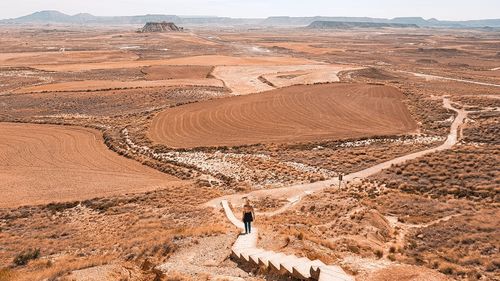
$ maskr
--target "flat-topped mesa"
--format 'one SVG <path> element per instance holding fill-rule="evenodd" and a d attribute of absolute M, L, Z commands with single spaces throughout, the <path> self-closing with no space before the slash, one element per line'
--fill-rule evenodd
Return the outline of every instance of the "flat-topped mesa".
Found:
<path fill-rule="evenodd" d="M 310 24 L 307 28 L 312 29 L 334 29 L 357 28 L 418 28 L 419 26 L 415 24 L 391 23 L 364 22 L 351 22 L 329 21 L 315 21 Z"/>
<path fill-rule="evenodd" d="M 176 25 L 172 22 L 147 22 L 143 28 L 138 31 L 144 33 L 157 32 L 178 32 L 183 30 L 183 28 Z"/>

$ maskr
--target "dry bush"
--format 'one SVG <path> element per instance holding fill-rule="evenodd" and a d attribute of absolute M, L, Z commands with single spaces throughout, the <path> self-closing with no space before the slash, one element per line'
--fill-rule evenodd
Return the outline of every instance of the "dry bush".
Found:
<path fill-rule="evenodd" d="M 199 237 L 210 236 L 227 233 L 229 230 L 227 226 L 228 225 L 216 224 L 211 224 L 213 225 L 208 225 L 196 226 L 187 228 L 185 227 L 177 228 L 171 231 L 172 235 L 176 237 Z"/>
<path fill-rule="evenodd" d="M 463 212 L 471 211 L 475 208 L 469 201 L 463 200 L 450 200 L 446 202 L 442 200 L 430 198 L 416 194 L 410 194 L 398 191 L 397 189 L 392 191 L 389 191 L 366 202 L 375 208 L 376 206 L 383 214 L 390 214 L 396 216 L 400 222 L 414 224 L 419 224 L 428 223 L 447 216 L 459 214 Z"/>
<path fill-rule="evenodd" d="M 38 259 L 40 256 L 40 249 L 28 249 L 24 251 L 23 251 L 16 256 L 13 261 L 13 264 L 17 266 L 22 266 L 28 264 L 29 261 Z"/>
<path fill-rule="evenodd" d="M 384 141 L 384 139 L 394 139 L 399 138 L 396 136 L 374 137 L 381 141 L 366 145 L 355 147 L 341 147 L 342 144 L 352 141 L 361 141 L 370 139 L 371 138 L 314 142 L 295 144 L 273 145 L 261 145 L 249 147 L 241 147 L 240 151 L 246 153 L 255 153 L 268 155 L 279 161 L 286 162 L 296 162 L 319 168 L 325 169 L 334 172 L 340 172 L 347 173 L 357 171 L 394 158 L 403 155 L 437 145 L 437 143 L 423 144 L 402 144 L 395 142 Z M 312 181 L 322 180 L 325 177 L 319 173 L 315 173 L 294 171 L 289 168 L 285 168 L 281 174 L 285 173 L 289 176 L 295 178 L 304 177 Z M 278 167 L 274 165 L 271 167 Z"/>
<path fill-rule="evenodd" d="M 424 228 L 414 230 L 408 238 L 409 243 L 404 250 L 405 255 L 423 263 L 427 266 L 433 268 L 439 268 L 440 271 L 446 274 L 458 276 L 475 275 L 475 273 L 480 273 L 490 278 L 496 275 L 500 274 L 500 268 L 498 263 L 492 267 L 492 261 L 499 261 L 500 255 L 496 249 L 500 242 L 500 231 L 498 228 L 498 220 L 500 216 L 500 211 L 495 208 L 485 208 L 485 209 L 460 216 L 455 217 L 445 222 L 440 222 Z"/>
<path fill-rule="evenodd" d="M 115 258 L 114 257 L 108 256 L 103 256 L 83 258 L 68 256 L 70 257 L 63 257 L 56 260 L 54 262 L 42 261 L 38 264 L 33 264 L 33 266 L 18 272 L 12 280 L 13 281 L 21 281 L 44 280 L 54 280 L 72 271 L 92 267 L 106 264 Z"/>
<path fill-rule="evenodd" d="M 500 113 L 496 112 L 492 112 L 488 113 L 480 113 L 472 114 L 469 116 L 473 122 L 469 122 L 463 129 L 463 141 L 469 143 L 476 143 L 494 145 L 500 145 L 500 140 L 498 137 L 500 134 Z"/>
<path fill-rule="evenodd" d="M 479 147 L 471 146 L 460 146 L 451 150 L 442 151 L 430 154 L 392 167 L 382 172 L 373 178 L 386 183 L 387 187 L 397 189 L 409 193 L 429 195 L 436 198 L 440 197 L 451 196 L 457 198 L 466 198 L 474 200 L 498 202 L 500 194 L 500 173 L 496 167 L 500 167 L 500 151 L 498 146 L 483 146 Z"/>
<path fill-rule="evenodd" d="M 475 107 L 480 107 L 484 108 L 485 107 L 496 108 L 500 107 L 500 99 L 496 98 L 497 96 L 493 95 L 489 97 L 483 96 L 484 97 L 464 96 L 453 96 L 452 100 L 457 102 L 466 106 Z"/>
<path fill-rule="evenodd" d="M 60 211 L 44 206 L 23 207 L 16 209 L 0 210 L 1 224 L 0 240 L 7 251 L 0 251 L 0 264 L 10 264 L 17 254 L 27 248 L 40 248 L 44 256 L 56 255 L 60 253 L 89 256 L 101 253 L 112 252 L 121 258 L 132 260 L 146 258 L 150 256 L 165 260 L 172 250 L 164 251 L 165 244 L 170 249 L 174 249 L 175 243 L 170 246 L 175 236 L 180 239 L 221 234 L 227 232 L 226 220 L 221 220 L 222 214 L 200 206 L 217 194 L 211 189 L 187 185 L 183 187 L 169 187 L 161 190 L 139 194 L 134 194 L 88 200 L 72 208 L 56 208 Z"/>
<path fill-rule="evenodd" d="M 364 199 L 358 196 L 353 192 L 343 192 L 333 189 L 329 189 L 306 197 L 297 205 L 290 210 L 270 218 L 262 218 L 262 224 L 272 226 L 273 231 L 279 233 L 280 237 L 291 237 L 291 241 L 287 247 L 298 252 L 303 252 L 304 245 L 315 245 L 323 254 L 342 253 L 354 253 L 366 256 L 373 256 L 374 251 L 380 248 L 373 241 L 384 243 L 393 237 L 393 231 L 382 216 L 372 206 L 362 203 Z"/>

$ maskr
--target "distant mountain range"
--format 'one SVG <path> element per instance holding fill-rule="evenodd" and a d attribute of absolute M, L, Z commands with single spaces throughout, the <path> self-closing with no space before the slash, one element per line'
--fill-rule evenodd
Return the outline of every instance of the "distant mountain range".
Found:
<path fill-rule="evenodd" d="M 178 25 L 206 25 L 237 26 L 241 25 L 254 26 L 298 27 L 304 27 L 316 22 L 332 22 L 355 23 L 367 23 L 392 24 L 415 25 L 421 27 L 471 28 L 500 27 L 500 19 L 471 20 L 467 21 L 442 21 L 435 19 L 431 19 L 427 20 L 420 17 L 401 17 L 390 19 L 361 17 L 270 17 L 263 19 L 231 18 L 227 17 L 185 17 L 174 15 L 159 15 L 117 16 L 96 16 L 86 13 L 82 13 L 74 15 L 69 15 L 56 11 L 40 11 L 29 15 L 11 19 L 0 20 L 0 24 L 65 24 L 88 25 L 124 25 L 129 24 L 140 25 L 150 22 L 160 21 L 173 22 Z"/>
<path fill-rule="evenodd" d="M 367 22 L 351 22 L 329 21 L 313 21 L 307 28 L 314 29 L 333 29 L 356 28 L 382 28 L 386 27 L 395 28 L 418 28 L 418 25 L 414 24 L 389 23 Z"/>

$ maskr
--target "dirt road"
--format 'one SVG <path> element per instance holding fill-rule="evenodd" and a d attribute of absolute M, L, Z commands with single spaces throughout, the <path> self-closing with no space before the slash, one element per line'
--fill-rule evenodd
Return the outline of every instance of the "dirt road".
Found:
<path fill-rule="evenodd" d="M 259 198 L 269 197 L 279 199 L 287 198 L 289 203 L 277 210 L 264 215 L 273 215 L 281 213 L 300 201 L 302 197 L 306 196 L 332 186 L 338 186 L 338 179 L 334 178 L 329 180 L 306 184 L 302 184 L 286 187 L 274 189 L 257 190 L 246 194 L 238 194 L 226 196 L 209 201 L 205 204 L 219 209 L 222 200 L 228 200 L 234 205 L 240 206 L 243 202 L 242 197 Z M 344 181 L 351 181 L 362 178 L 368 177 L 390 167 L 394 164 L 398 164 L 431 153 L 452 148 L 458 142 L 458 128 L 463 124 L 468 112 L 464 110 L 452 107 L 448 98 L 443 97 L 443 106 L 456 112 L 457 114 L 450 128 L 450 132 L 445 142 L 437 147 L 410 154 L 393 159 L 354 173 L 349 174 L 344 177 Z"/>

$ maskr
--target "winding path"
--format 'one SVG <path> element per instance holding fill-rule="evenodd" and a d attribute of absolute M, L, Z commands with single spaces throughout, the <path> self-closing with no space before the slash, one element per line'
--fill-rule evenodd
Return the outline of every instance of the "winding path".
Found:
<path fill-rule="evenodd" d="M 340 267 L 333 265 L 326 265 L 319 260 L 311 260 L 307 258 L 270 251 L 265 250 L 257 247 L 258 235 L 258 229 L 255 227 L 253 233 L 245 235 L 239 235 L 231 250 L 234 258 L 240 263 L 262 268 L 271 272 L 306 280 L 352 281 L 354 278 L 343 271 Z M 276 198 L 280 197 L 284 197 L 288 198 L 289 203 L 276 211 L 259 214 L 262 215 L 275 215 L 283 212 L 300 201 L 303 197 L 315 192 L 317 192 L 337 184 L 337 179 L 332 179 L 308 184 L 295 185 L 288 187 L 275 189 L 259 190 L 245 194 L 239 194 L 221 197 L 206 203 L 210 206 L 215 207 L 222 206 L 227 217 L 231 223 L 240 229 L 244 228 L 243 224 L 234 214 L 230 206 L 230 201 L 234 204 L 241 204 L 243 197 L 249 196 L 253 198 L 268 196 Z M 413 153 L 384 162 L 371 167 L 345 176 L 345 181 L 351 181 L 360 178 L 368 177 L 394 165 L 438 151 L 452 148 L 458 142 L 458 130 L 467 116 L 468 112 L 462 109 L 457 109 L 452 106 L 448 98 L 443 97 L 443 106 L 448 109 L 455 111 L 457 114 L 450 128 L 450 132 L 445 142 L 437 147 Z"/>
<path fill-rule="evenodd" d="M 220 197 L 207 202 L 206 205 L 216 208 L 220 208 L 222 200 L 226 200 L 235 205 L 242 205 L 244 197 L 257 198 L 271 197 L 272 198 L 287 198 L 289 203 L 277 210 L 267 213 L 262 213 L 259 215 L 275 215 L 281 213 L 300 201 L 303 197 L 333 186 L 338 186 L 338 180 L 336 178 L 312 183 L 294 185 L 287 187 L 272 189 L 258 190 L 245 194 L 237 194 Z M 350 181 L 371 176 L 394 165 L 423 156 L 427 154 L 452 148 L 458 142 L 458 128 L 463 124 L 464 120 L 467 116 L 468 112 L 462 109 L 457 109 L 453 107 L 447 97 L 443 97 L 443 106 L 448 109 L 455 111 L 457 114 L 450 128 L 450 132 L 445 142 L 439 146 L 399 157 L 376 165 L 357 172 L 349 174 L 344 177 L 344 181 Z"/>
<path fill-rule="evenodd" d="M 402 71 L 400 72 L 412 74 L 415 76 L 427 79 L 436 79 L 452 81 L 459 82 L 474 84 L 478 85 L 496 87 L 500 87 L 500 85 L 498 84 L 483 82 L 476 81 L 463 79 L 447 77 L 440 76 L 413 72 Z"/>
<path fill-rule="evenodd" d="M 298 257 L 294 255 L 287 255 L 279 252 L 269 251 L 257 247 L 258 235 L 258 229 L 254 227 L 251 234 L 240 234 L 231 248 L 232 255 L 238 262 L 261 268 L 273 273 L 282 275 L 289 276 L 303 280 L 334 281 L 354 281 L 353 277 L 347 274 L 338 266 L 325 264 L 319 260 L 311 260 L 305 257 Z M 240 229 L 244 229 L 244 225 L 234 214 L 227 201 L 223 200 L 221 203 L 226 215 L 231 222 Z"/>

